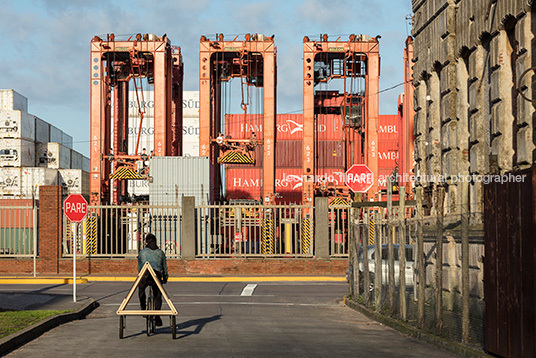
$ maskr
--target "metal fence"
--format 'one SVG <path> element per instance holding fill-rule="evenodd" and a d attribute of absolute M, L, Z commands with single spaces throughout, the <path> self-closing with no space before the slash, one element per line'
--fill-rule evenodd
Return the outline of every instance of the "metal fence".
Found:
<path fill-rule="evenodd" d="M 401 206 L 393 207 L 355 208 L 351 209 L 349 273 L 350 293 L 354 300 L 385 315 L 395 317 L 438 335 L 481 346 L 484 339 L 483 261 L 484 247 L 482 232 L 482 213 L 448 215 L 438 215 L 423 217 L 422 205 L 408 207 Z"/>
<path fill-rule="evenodd" d="M 177 258 L 181 256 L 181 210 L 179 206 L 148 205 L 103 205 L 99 206 L 88 206 L 88 215 L 84 221 L 79 224 L 73 223 L 64 217 L 63 256 L 72 256 L 73 250 L 73 240 L 78 232 L 75 243 L 77 255 L 97 257 L 133 257 L 137 256 L 139 249 L 143 247 L 143 239 L 146 233 L 152 232 L 157 238 L 157 244 L 166 254 L 167 258 Z M 75 229 L 78 224 L 78 231 Z"/>
<path fill-rule="evenodd" d="M 276 257 L 312 257 L 314 253 L 313 226 L 313 207 L 296 205 L 204 205 L 196 207 L 197 242 L 197 257 L 226 257 L 249 256 Z"/>
<path fill-rule="evenodd" d="M 37 207 L 27 206 L 0 206 L 0 257 L 31 257 L 37 255 Z"/>
<path fill-rule="evenodd" d="M 349 229 L 349 221 L 350 205 L 330 205 L 328 213 L 329 237 L 329 252 L 331 257 L 348 257 L 348 250 L 349 236 L 351 233 Z"/>

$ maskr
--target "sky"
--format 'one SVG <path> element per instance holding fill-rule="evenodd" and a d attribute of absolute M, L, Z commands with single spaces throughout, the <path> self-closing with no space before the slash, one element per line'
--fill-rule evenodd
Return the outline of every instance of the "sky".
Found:
<path fill-rule="evenodd" d="M 13 89 L 28 98 L 29 112 L 52 124 L 74 137 L 74 149 L 89 156 L 90 102 L 90 41 L 96 34 L 104 38 L 106 34 L 127 35 L 142 33 L 166 34 L 173 45 L 180 46 L 184 61 L 184 90 L 198 91 L 198 76 L 199 40 L 202 34 L 213 39 L 216 33 L 223 33 L 226 39 L 243 38 L 246 33 L 258 33 L 275 36 L 278 69 L 277 106 L 278 113 L 300 113 L 302 106 L 302 53 L 304 35 L 317 39 L 323 34 L 328 34 L 330 39 L 347 39 L 350 34 L 381 35 L 380 44 L 381 69 L 380 91 L 403 83 L 403 50 L 405 40 L 410 33 L 410 24 L 406 17 L 411 14 L 411 0 L 273 0 L 269 1 L 191 0 L 160 1 L 132 0 L 126 1 L 72 0 L 3 0 L 0 15 L 0 89 Z M 396 114 L 397 96 L 403 91 L 403 86 L 380 93 L 380 114 Z"/>

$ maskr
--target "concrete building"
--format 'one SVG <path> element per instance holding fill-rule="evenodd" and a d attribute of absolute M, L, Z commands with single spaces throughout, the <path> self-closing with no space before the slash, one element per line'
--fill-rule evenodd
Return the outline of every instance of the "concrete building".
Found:
<path fill-rule="evenodd" d="M 424 187 L 425 197 L 431 204 L 429 214 L 433 215 L 438 206 L 437 189 L 442 184 L 445 188 L 444 213 L 452 214 L 461 212 L 462 203 L 469 204 L 471 213 L 479 213 L 483 211 L 482 175 L 499 174 L 531 166 L 536 160 L 535 141 L 535 116 L 534 97 L 536 74 L 534 70 L 536 63 L 535 47 L 536 17 L 536 1 L 526 0 L 412 0 L 413 16 L 412 34 L 414 42 L 415 130 L 415 174 L 421 177 L 420 184 Z M 469 184 L 465 179 L 472 175 Z M 444 181 L 438 180 L 443 175 Z"/>

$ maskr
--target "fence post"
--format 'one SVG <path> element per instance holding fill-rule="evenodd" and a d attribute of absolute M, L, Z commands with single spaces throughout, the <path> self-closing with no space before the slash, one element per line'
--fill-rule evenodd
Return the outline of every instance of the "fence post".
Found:
<path fill-rule="evenodd" d="M 405 251 L 406 243 L 406 233 L 405 210 L 405 187 L 401 186 L 399 189 L 399 212 L 400 226 L 398 238 L 399 250 L 399 265 L 400 287 L 400 316 L 403 321 L 405 321 L 407 317 L 406 287 L 406 249 Z"/>
<path fill-rule="evenodd" d="M 364 209 L 364 217 L 363 222 L 364 226 L 363 230 L 365 234 L 362 241 L 363 251 L 363 267 L 364 265 L 363 276 L 364 300 L 367 307 L 370 305 L 370 278 L 369 273 L 368 252 L 368 248 L 370 232 L 369 215 L 368 209 Z"/>
<path fill-rule="evenodd" d="M 315 252 L 316 258 L 321 259 L 329 259 L 329 240 L 328 203 L 328 198 L 324 197 L 316 197 L 315 200 L 315 208 L 314 212 L 315 218 Z"/>
<path fill-rule="evenodd" d="M 379 213 L 375 213 L 375 222 L 377 226 L 375 232 L 374 246 L 375 254 L 375 266 L 374 281 L 374 285 L 375 307 L 378 312 L 382 311 L 382 267 L 381 268 L 382 261 L 381 252 L 383 229 L 383 217 L 382 219 L 383 212 L 382 208 L 378 208 Z"/>
<path fill-rule="evenodd" d="M 436 238 L 436 252 L 435 275 L 435 286 L 436 320 L 436 331 L 439 336 L 441 334 L 443 326 L 443 226 L 444 204 L 444 193 L 445 195 L 444 187 L 440 186 L 437 189 L 438 200 L 437 203 L 437 219 L 436 223 L 437 227 Z"/>
<path fill-rule="evenodd" d="M 41 273 L 59 273 L 59 259 L 62 254 L 63 214 L 62 201 L 62 186 L 39 186 L 39 207 L 40 213 L 38 219 L 38 233 L 39 237 L 38 242 L 38 248 Z"/>
<path fill-rule="evenodd" d="M 182 226 L 181 241 L 182 245 L 181 256 L 184 259 L 194 259 L 195 257 L 196 240 L 195 209 L 195 197 L 188 197 L 184 196 L 182 199 Z"/>
<path fill-rule="evenodd" d="M 394 263 L 394 254 L 393 237 L 394 229 L 392 217 L 393 216 L 392 203 L 392 183 L 391 178 L 387 178 L 387 229 L 388 257 L 388 288 L 389 302 L 390 314 L 394 315 L 396 308 L 395 276 Z"/>
<path fill-rule="evenodd" d="M 462 283 L 462 343 L 469 343 L 470 322 L 469 313 L 469 293 L 470 289 L 469 284 L 469 194 L 468 187 L 469 183 L 463 180 L 461 183 L 461 230 L 461 237 L 462 245 L 461 249 Z"/>
<path fill-rule="evenodd" d="M 422 187 L 416 187 L 417 223 L 417 256 L 418 278 L 418 297 L 417 295 L 418 303 L 418 325 L 420 329 L 424 328 L 425 319 L 424 315 L 426 278 L 425 271 L 424 239 L 423 232 L 423 224 Z"/>

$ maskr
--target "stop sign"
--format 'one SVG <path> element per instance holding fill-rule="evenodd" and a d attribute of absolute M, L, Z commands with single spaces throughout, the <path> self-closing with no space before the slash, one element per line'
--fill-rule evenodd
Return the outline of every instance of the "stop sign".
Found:
<path fill-rule="evenodd" d="M 366 165 L 362 164 L 355 164 L 349 168 L 345 174 L 346 180 L 346 184 L 353 192 L 360 193 L 364 193 L 368 191 L 372 187 L 374 183 L 374 174 Z"/>
<path fill-rule="evenodd" d="M 78 194 L 71 194 L 64 200 L 64 214 L 70 221 L 75 222 L 81 222 L 87 214 L 87 206 L 88 204 L 86 200 L 82 195 Z"/>

